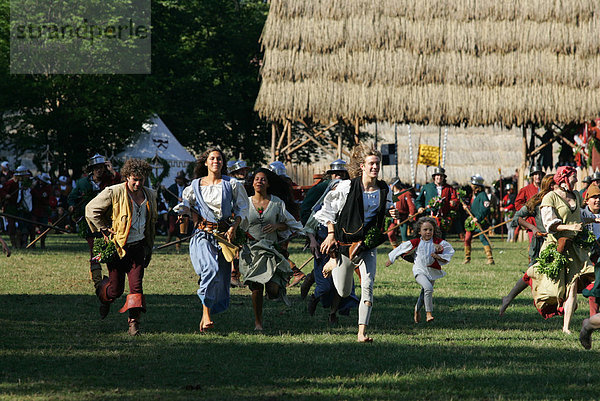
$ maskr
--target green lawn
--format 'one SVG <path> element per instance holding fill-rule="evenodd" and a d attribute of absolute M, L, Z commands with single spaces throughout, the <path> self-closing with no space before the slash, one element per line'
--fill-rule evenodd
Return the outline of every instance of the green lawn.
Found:
<path fill-rule="evenodd" d="M 202 308 L 196 295 L 197 279 L 185 250 L 179 255 L 172 249 L 156 253 L 144 279 L 148 308 L 141 325 L 143 336 L 132 338 L 126 334 L 126 316 L 117 313 L 125 298 L 118 300 L 106 320 L 99 320 L 98 304 L 89 279 L 86 246 L 77 236 L 58 235 L 50 237 L 47 250 L 17 251 L 10 258 L 0 257 L 0 400 L 234 400 L 491 399 L 597 399 L 592 387 L 598 380 L 596 373 L 600 336 L 592 351 L 583 351 L 577 337 L 582 319 L 588 315 L 587 302 L 581 297 L 572 324 L 573 335 L 561 333 L 562 318 L 544 321 L 534 309 L 528 289 L 518 297 L 502 319 L 497 316 L 500 297 L 508 291 L 527 267 L 526 244 L 506 244 L 498 239 L 493 242 L 496 265 L 486 266 L 481 242 L 474 242 L 473 263 L 462 266 L 462 243 L 451 241 L 458 253 L 446 270 L 449 275 L 437 282 L 434 297 L 436 323 L 412 323 L 413 306 L 420 288 L 414 281 L 409 263 L 399 262 L 385 269 L 384 258 L 391 247 L 380 247 L 374 306 L 369 332 L 375 339 L 374 344 L 356 344 L 356 309 L 334 327 L 327 325 L 327 311 L 321 308 L 310 318 L 296 288 L 290 290 L 291 307 L 265 300 L 265 333 L 255 334 L 249 289 L 233 289 L 230 310 L 214 316 L 215 330 L 203 336 L 197 332 Z M 297 242 L 291 249 L 292 259 L 300 265 L 308 256 Z"/>

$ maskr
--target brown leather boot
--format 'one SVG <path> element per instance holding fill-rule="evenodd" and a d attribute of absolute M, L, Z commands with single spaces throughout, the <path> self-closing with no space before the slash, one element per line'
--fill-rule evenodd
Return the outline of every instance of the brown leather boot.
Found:
<path fill-rule="evenodd" d="M 465 245 L 464 248 L 465 258 L 463 262 L 463 264 L 466 264 L 470 263 L 471 259 L 471 245 Z"/>
<path fill-rule="evenodd" d="M 109 281 L 108 277 L 104 276 L 103 280 L 96 287 L 96 293 L 101 303 L 99 310 L 100 316 L 103 320 L 108 314 L 110 310 L 110 306 L 114 299 L 110 299 L 107 294 L 107 292 Z"/>
<path fill-rule="evenodd" d="M 126 301 L 122 308 L 118 312 L 123 313 L 131 309 L 137 309 L 143 312 L 146 312 L 145 298 L 143 294 L 135 293 L 137 294 L 127 294 Z"/>
<path fill-rule="evenodd" d="M 495 263 L 494 259 L 493 258 L 491 246 L 487 245 L 485 245 L 484 248 L 485 253 L 487 257 L 487 259 L 486 264 L 490 265 L 494 265 Z"/>

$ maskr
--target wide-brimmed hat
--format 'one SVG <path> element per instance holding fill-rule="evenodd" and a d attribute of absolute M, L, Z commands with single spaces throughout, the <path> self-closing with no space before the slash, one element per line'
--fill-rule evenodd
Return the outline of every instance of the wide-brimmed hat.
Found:
<path fill-rule="evenodd" d="M 248 168 L 247 163 L 243 160 L 237 160 L 232 163 L 230 167 L 229 162 L 228 164 L 228 173 L 230 173 L 246 168 Z"/>
<path fill-rule="evenodd" d="M 39 174 L 36 178 L 43 182 L 47 184 L 51 184 L 51 178 L 49 174 L 47 173 L 41 173 L 43 174 Z"/>
<path fill-rule="evenodd" d="M 544 174 L 544 172 L 541 166 L 537 164 L 531 166 L 529 174 L 530 177 L 536 174 Z"/>
<path fill-rule="evenodd" d="M 346 164 L 348 163 L 342 159 L 337 159 L 331 163 L 328 172 L 343 171 L 347 171 Z"/>
<path fill-rule="evenodd" d="M 89 167 L 91 167 L 102 164 L 103 165 L 105 164 L 106 160 L 107 159 L 103 156 L 97 153 L 89 159 L 88 163 Z"/>
<path fill-rule="evenodd" d="M 287 172 L 287 170 L 284 164 L 280 161 L 276 161 L 269 164 L 268 169 L 272 171 L 279 176 L 281 176 L 288 177 Z"/>
<path fill-rule="evenodd" d="M 437 166 L 439 167 L 435 167 L 433 171 L 432 176 L 433 177 L 437 175 L 441 175 L 445 177 L 447 177 L 447 175 L 445 173 L 445 169 L 441 167 Z"/>
<path fill-rule="evenodd" d="M 184 171 L 182 170 L 180 170 L 177 174 L 175 178 L 176 179 L 184 179 L 182 180 L 187 181 L 186 175 Z"/>
<path fill-rule="evenodd" d="M 30 174 L 29 170 L 25 167 L 26 166 L 21 165 L 19 166 L 18 166 L 14 173 L 15 176 L 26 176 Z"/>
<path fill-rule="evenodd" d="M 484 185 L 484 179 L 481 175 L 477 174 L 471 177 L 471 181 L 470 182 L 471 184 L 483 187 Z"/>

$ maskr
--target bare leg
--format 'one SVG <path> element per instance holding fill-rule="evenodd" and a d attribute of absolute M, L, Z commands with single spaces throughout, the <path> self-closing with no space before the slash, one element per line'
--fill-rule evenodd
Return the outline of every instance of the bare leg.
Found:
<path fill-rule="evenodd" d="M 210 316 L 210 310 L 207 306 L 203 305 L 203 313 L 202 318 L 200 324 L 200 332 L 203 332 L 208 329 L 213 327 L 214 326 L 214 322 L 212 320 Z"/>
<path fill-rule="evenodd" d="M 569 331 L 570 321 L 573 314 L 576 302 L 577 288 L 577 284 L 576 280 L 571 287 L 564 305 L 564 313 L 563 326 L 562 331 L 567 334 L 571 334 L 570 329 Z"/>
<path fill-rule="evenodd" d="M 591 349 L 592 343 L 591 336 L 592 332 L 600 328 L 600 314 L 596 314 L 588 319 L 584 319 L 580 333 L 580 342 L 585 349 Z"/>
<path fill-rule="evenodd" d="M 357 341 L 360 342 L 365 343 L 374 341 L 373 340 L 373 339 L 367 336 L 366 336 L 365 332 L 366 328 L 366 325 L 362 324 L 359 324 L 358 329 Z"/>
<path fill-rule="evenodd" d="M 263 327 L 262 323 L 263 323 L 262 317 L 263 307 L 263 287 L 261 284 L 259 288 L 258 284 L 252 291 L 252 300 L 253 308 L 255 319 L 255 331 L 262 331 Z"/>

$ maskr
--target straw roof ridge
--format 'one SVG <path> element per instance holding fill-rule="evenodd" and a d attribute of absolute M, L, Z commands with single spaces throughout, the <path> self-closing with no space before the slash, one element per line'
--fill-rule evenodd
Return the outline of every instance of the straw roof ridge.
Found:
<path fill-rule="evenodd" d="M 369 0 L 328 0 L 298 1 L 292 2 L 281 0 L 272 0 L 270 12 L 282 19 L 293 19 L 303 15 L 309 15 L 319 19 L 343 20 L 351 16 L 370 14 L 388 17 L 409 17 L 418 20 L 427 20 L 438 17 L 451 15 L 453 20 L 461 21 L 482 20 L 532 21 L 539 22 L 556 21 L 562 23 L 576 24 L 593 20 L 598 12 L 598 4 L 590 1 L 538 0 L 492 1 L 469 0 L 455 1 L 428 1 L 416 2 L 412 0 L 380 0 L 376 2 Z"/>
<path fill-rule="evenodd" d="M 262 82 L 255 107 L 262 117 L 274 120 L 309 118 L 323 123 L 342 118 L 449 125 L 481 125 L 497 123 L 509 126 L 514 124 L 583 121 L 600 113 L 600 99 L 597 95 L 600 85 L 600 2 L 596 0 L 517 0 L 510 2 L 486 0 L 425 0 L 418 2 L 403 0 L 311 0 L 273 0 L 261 40 L 265 53 L 261 72 Z"/>

